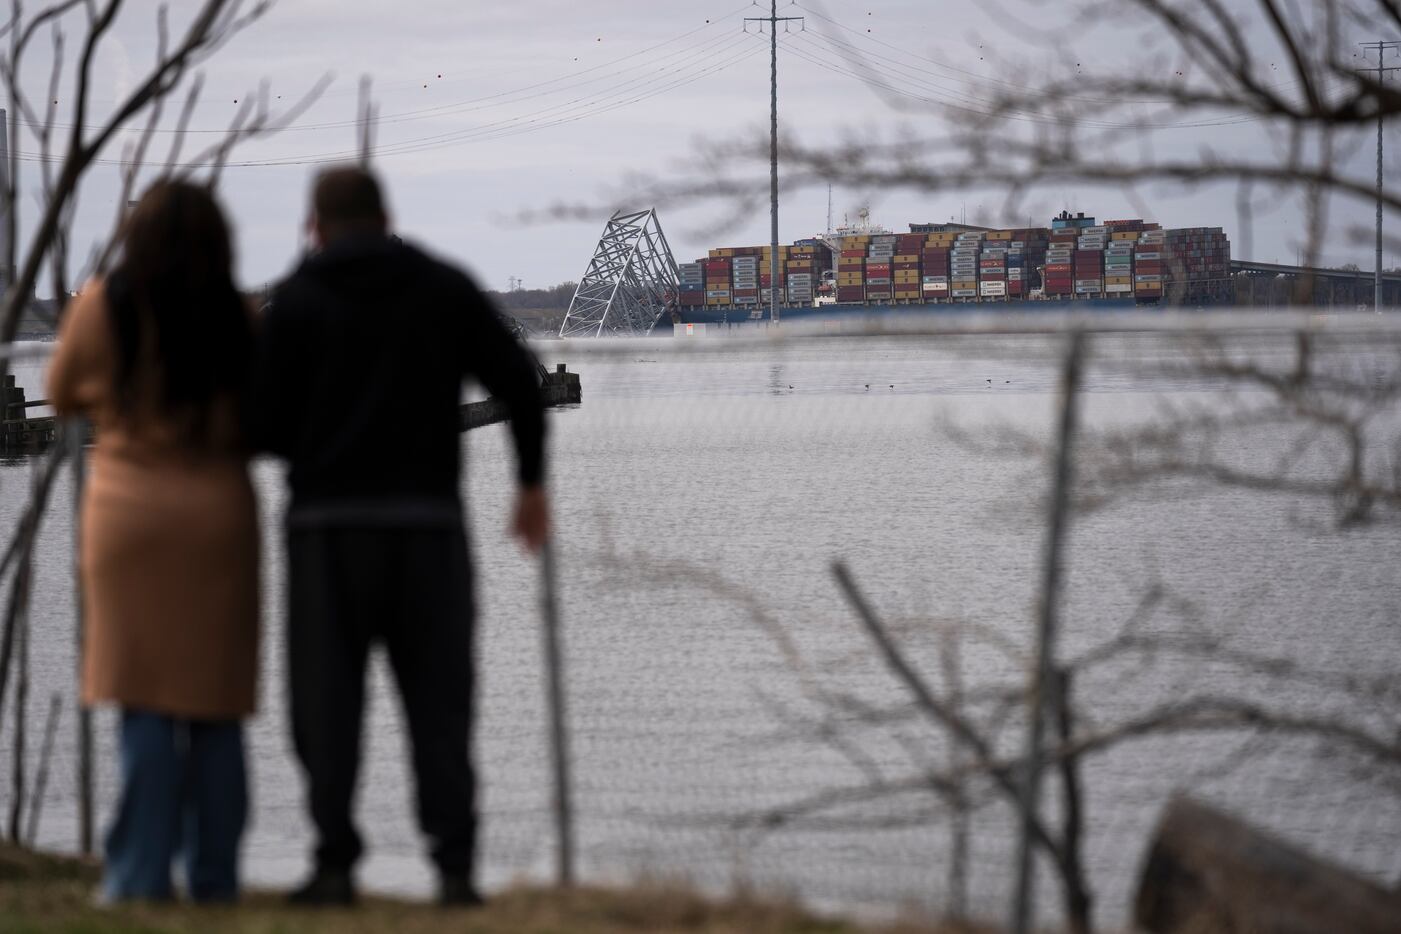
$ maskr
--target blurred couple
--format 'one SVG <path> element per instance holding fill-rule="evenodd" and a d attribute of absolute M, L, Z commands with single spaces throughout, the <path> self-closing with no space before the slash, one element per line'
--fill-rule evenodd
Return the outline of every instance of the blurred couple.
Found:
<path fill-rule="evenodd" d="M 233 237 L 210 191 L 179 179 L 156 182 L 125 221 L 120 259 L 110 274 L 89 283 L 66 310 L 48 380 L 49 399 L 60 414 L 89 416 L 97 438 L 83 503 L 80 571 L 87 616 L 82 676 L 83 703 L 115 705 L 119 712 L 120 793 L 105 840 L 104 901 L 172 899 L 176 863 L 192 901 L 228 902 L 239 896 L 239 845 L 249 805 L 242 722 L 255 711 L 259 649 L 259 531 L 248 458 L 261 451 L 282 458 L 288 467 L 286 664 L 293 746 L 304 774 L 309 812 L 316 834 L 313 871 L 289 899 L 304 905 L 348 905 L 355 900 L 353 870 L 363 848 L 352 819 L 368 650 L 382 643 L 394 671 L 411 739 L 419 823 L 430 842 L 443 904 L 474 906 L 475 789 L 469 747 L 474 696 L 472 581 L 460 496 L 459 395 L 464 378 L 475 378 L 510 408 L 519 486 L 511 530 L 533 552 L 549 535 L 549 508 L 542 484 L 544 425 L 534 361 L 511 337 L 467 275 L 394 237 L 380 185 L 366 169 L 344 166 L 316 178 L 307 225 L 314 247 L 257 315 L 233 282 Z"/>

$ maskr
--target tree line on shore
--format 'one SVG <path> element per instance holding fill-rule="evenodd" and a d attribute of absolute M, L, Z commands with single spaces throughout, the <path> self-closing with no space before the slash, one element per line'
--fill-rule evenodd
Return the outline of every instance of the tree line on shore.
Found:
<path fill-rule="evenodd" d="M 516 309 L 568 309 L 577 287 L 577 282 L 567 281 L 550 287 L 541 289 L 527 289 L 519 288 L 506 291 L 488 290 L 486 293 L 498 307 L 509 310 Z"/>

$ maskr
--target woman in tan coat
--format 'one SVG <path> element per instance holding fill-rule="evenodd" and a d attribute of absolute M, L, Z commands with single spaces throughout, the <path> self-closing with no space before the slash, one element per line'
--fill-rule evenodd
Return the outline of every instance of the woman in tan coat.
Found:
<path fill-rule="evenodd" d="M 110 900 L 170 898 L 172 862 L 180 854 L 188 892 L 195 900 L 228 900 L 237 896 L 237 850 L 248 809 L 241 721 L 254 710 L 258 628 L 258 530 L 241 429 L 243 397 L 252 356 L 251 320 L 232 279 L 232 252 L 227 224 L 209 191 L 186 182 L 161 181 L 147 191 L 125 225 L 121 264 L 105 279 L 91 282 L 66 311 L 49 376 L 48 396 L 60 414 L 86 414 L 95 424 L 97 440 L 82 507 L 81 580 L 88 615 L 82 676 L 83 702 L 120 707 L 121 793 L 105 846 L 104 896 Z"/>

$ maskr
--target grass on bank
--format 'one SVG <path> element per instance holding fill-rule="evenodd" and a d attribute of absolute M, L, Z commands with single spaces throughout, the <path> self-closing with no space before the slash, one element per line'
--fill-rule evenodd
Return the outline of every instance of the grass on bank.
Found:
<path fill-rule="evenodd" d="M 429 934 L 448 931 L 476 934 L 618 934 L 625 932 L 703 932 L 707 934 L 974 934 L 991 929 L 912 923 L 876 926 L 813 916 L 790 902 L 754 898 L 706 899 L 678 887 L 643 885 L 625 889 L 582 888 L 571 891 L 521 886 L 495 895 L 485 908 L 471 911 L 441 909 L 432 905 L 385 898 L 367 898 L 354 910 L 295 910 L 283 906 L 280 895 L 254 892 L 237 907 L 212 908 L 142 905 L 98 909 L 92 902 L 99 872 L 95 864 L 75 859 L 0 847 L 0 934 L 166 934 L 171 931 L 204 934 L 366 934 L 389 931 L 393 934 Z"/>

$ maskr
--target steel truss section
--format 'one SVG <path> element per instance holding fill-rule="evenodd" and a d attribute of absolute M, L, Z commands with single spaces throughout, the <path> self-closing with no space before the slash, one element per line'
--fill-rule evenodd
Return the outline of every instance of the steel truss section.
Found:
<path fill-rule="evenodd" d="M 678 270 L 654 209 L 632 213 L 616 212 L 609 220 L 588 267 L 577 288 L 560 330 L 560 337 L 637 336 L 649 334 L 666 313 L 677 292 Z"/>

